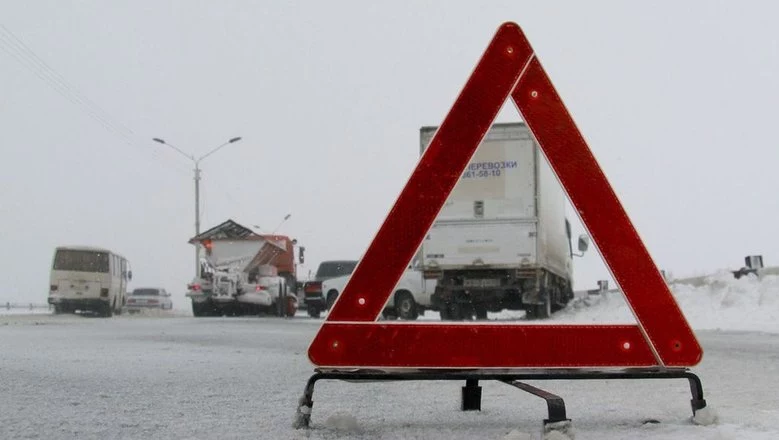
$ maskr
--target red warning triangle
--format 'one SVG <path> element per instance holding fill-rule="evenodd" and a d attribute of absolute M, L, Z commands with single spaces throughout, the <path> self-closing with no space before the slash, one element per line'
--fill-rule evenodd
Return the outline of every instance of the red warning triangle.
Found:
<path fill-rule="evenodd" d="M 701 362 L 702 350 L 657 268 L 519 26 L 507 22 L 499 28 L 433 139 L 312 343 L 308 352 L 310 360 L 319 367 L 390 368 L 558 368 L 581 367 L 691 367 Z M 529 325 L 457 323 L 430 324 L 376 321 L 382 309 L 502 106 L 510 96 L 532 132 L 619 285 L 636 318 L 638 325 Z"/>

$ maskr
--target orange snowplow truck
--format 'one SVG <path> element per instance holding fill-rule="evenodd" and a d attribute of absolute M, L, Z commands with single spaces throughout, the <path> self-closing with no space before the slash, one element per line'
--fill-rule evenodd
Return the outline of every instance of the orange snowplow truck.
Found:
<path fill-rule="evenodd" d="M 200 266 L 193 280 L 188 286 L 187 297 L 191 298 L 194 316 L 273 314 L 284 316 L 293 316 L 297 309 L 297 282 L 295 256 L 296 240 L 283 235 L 259 234 L 233 221 L 229 220 L 192 238 L 190 242 L 201 250 Z"/>

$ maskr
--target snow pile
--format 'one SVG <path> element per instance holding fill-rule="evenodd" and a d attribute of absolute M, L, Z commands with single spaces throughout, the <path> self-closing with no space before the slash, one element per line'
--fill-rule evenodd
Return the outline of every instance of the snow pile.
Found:
<path fill-rule="evenodd" d="M 675 296 L 686 317 L 695 329 L 710 329 L 760 331 L 779 333 L 779 277 L 774 275 L 758 278 L 754 276 L 743 277 L 737 281 L 730 273 L 722 273 L 708 278 L 704 286 L 696 287 L 677 285 L 672 287 Z"/>
<path fill-rule="evenodd" d="M 359 431 L 358 423 L 355 417 L 349 414 L 336 414 L 328 417 L 325 423 L 325 426 L 331 429 L 348 432 L 355 432 Z"/>
<path fill-rule="evenodd" d="M 544 424 L 543 428 L 542 439 L 545 440 L 571 440 L 575 439 L 575 434 L 572 423 L 569 419 L 564 421 L 554 422 Z"/>
<path fill-rule="evenodd" d="M 779 333 L 779 276 L 772 275 L 759 278 L 752 275 L 737 280 L 728 271 L 708 277 L 704 283 L 697 287 L 679 284 L 671 284 L 671 289 L 686 318 L 694 329 L 734 330 L 739 331 L 756 331 Z M 576 299 L 564 310 L 553 316 L 554 323 L 566 322 L 573 323 L 636 323 L 620 291 L 613 291 Z"/>
<path fill-rule="evenodd" d="M 714 410 L 707 406 L 707 407 L 697 410 L 692 418 L 692 422 L 695 424 L 705 426 L 711 425 L 718 422 L 718 415 Z"/>

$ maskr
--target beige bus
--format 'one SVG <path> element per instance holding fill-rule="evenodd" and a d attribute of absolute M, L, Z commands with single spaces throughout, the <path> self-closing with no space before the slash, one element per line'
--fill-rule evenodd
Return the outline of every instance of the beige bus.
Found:
<path fill-rule="evenodd" d="M 56 247 L 53 259 L 50 281 L 50 288 L 48 302 L 53 305 L 55 313 L 75 313 L 76 311 L 96 313 L 105 317 L 110 317 L 115 313 L 120 314 L 126 302 L 127 283 L 133 278 L 129 263 L 124 257 L 106 249 L 78 246 Z"/>

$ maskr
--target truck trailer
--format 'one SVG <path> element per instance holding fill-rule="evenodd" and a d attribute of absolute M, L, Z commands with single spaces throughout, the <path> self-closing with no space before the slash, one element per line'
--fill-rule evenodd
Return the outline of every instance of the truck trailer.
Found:
<path fill-rule="evenodd" d="M 419 251 L 424 277 L 439 280 L 431 299 L 433 308 L 440 310 L 442 320 L 486 319 L 487 313 L 505 310 L 524 310 L 528 318 L 544 319 L 566 305 L 573 297 L 573 277 L 572 258 L 575 254 L 571 242 L 571 227 L 565 215 L 566 196 L 559 182 L 525 123 L 494 124 L 484 138 L 438 215 Z M 420 132 L 420 153 L 424 153 L 438 127 L 421 127 Z M 590 240 L 585 234 L 579 237 L 578 250 L 584 253 Z"/>

